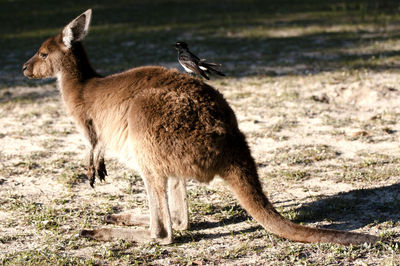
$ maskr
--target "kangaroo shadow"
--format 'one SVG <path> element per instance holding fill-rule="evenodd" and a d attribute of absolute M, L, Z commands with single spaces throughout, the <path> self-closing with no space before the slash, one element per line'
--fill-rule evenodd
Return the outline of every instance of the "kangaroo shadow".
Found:
<path fill-rule="evenodd" d="M 209 215 L 217 215 L 223 213 L 225 213 L 223 218 L 217 221 L 191 221 L 190 225 L 190 229 L 184 234 L 180 236 L 176 237 L 175 242 L 183 244 L 192 241 L 198 241 L 202 239 L 214 239 L 223 237 L 231 235 L 239 235 L 241 234 L 255 232 L 262 229 L 261 225 L 256 225 L 237 230 L 233 230 L 228 232 L 218 232 L 214 233 L 202 232 L 204 230 L 216 228 L 234 224 L 238 224 L 247 220 L 252 219 L 243 208 L 242 208 L 237 204 L 232 205 L 227 205 L 219 207 L 214 208 L 212 212 L 206 213 Z M 231 213 L 231 215 L 226 215 L 227 212 Z"/>
<path fill-rule="evenodd" d="M 400 184 L 393 184 L 393 185 L 381 187 L 364 189 L 353 190 L 348 192 L 342 192 L 332 196 L 327 196 L 306 204 L 304 204 L 300 207 L 295 209 L 297 216 L 293 221 L 298 223 L 301 222 L 310 223 L 324 221 L 329 221 L 330 225 L 321 226 L 326 228 L 344 230 L 353 230 L 358 229 L 372 223 L 382 223 L 388 221 L 396 222 L 400 221 Z"/>
<path fill-rule="evenodd" d="M 247 213 L 240 205 L 236 204 L 232 205 L 228 205 L 219 207 L 221 208 L 216 207 L 213 211 L 208 213 L 208 214 L 212 215 L 224 213 L 229 212 L 232 214 L 230 215 L 224 215 L 225 217 L 217 221 L 200 221 L 198 222 L 194 221 L 190 224 L 190 228 L 194 230 L 198 230 L 207 229 L 234 224 L 240 223 L 253 218 L 247 214 Z"/>
<path fill-rule="evenodd" d="M 298 208 L 295 208 L 296 218 L 291 221 L 298 223 L 311 223 L 325 221 L 329 221 L 328 225 L 319 226 L 324 228 L 349 231 L 358 229 L 372 223 L 381 223 L 391 221 L 394 223 L 400 221 L 400 192 L 400 184 L 392 184 L 394 185 L 374 188 L 353 190 L 348 192 L 343 192 L 330 196 L 325 196 L 315 201 L 305 204 Z M 225 206 L 219 209 L 217 207 L 214 214 L 227 210 L 234 211 L 234 214 L 215 222 L 205 221 L 191 223 L 190 233 L 177 237 L 177 243 L 186 243 L 194 240 L 219 238 L 230 235 L 239 235 L 245 233 L 255 232 L 264 229 L 259 225 L 252 226 L 244 229 L 221 233 L 205 233 L 200 231 L 243 222 L 252 218 L 238 205 L 232 206 Z M 287 204 L 282 207 L 290 208 L 295 204 Z"/>
<path fill-rule="evenodd" d="M 246 229 L 230 231 L 229 232 L 207 233 L 197 231 L 193 232 L 187 233 L 183 235 L 175 237 L 175 243 L 180 244 L 189 243 L 187 242 L 195 241 L 197 242 L 204 239 L 215 239 L 224 237 L 229 236 L 243 235 L 243 234 L 255 232 L 262 229 L 262 227 L 260 226 L 252 226 Z"/>

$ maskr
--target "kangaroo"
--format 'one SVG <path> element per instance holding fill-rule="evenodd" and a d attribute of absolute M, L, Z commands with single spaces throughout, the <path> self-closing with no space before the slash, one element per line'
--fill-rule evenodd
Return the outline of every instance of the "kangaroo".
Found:
<path fill-rule="evenodd" d="M 102 228 L 81 231 L 81 236 L 106 241 L 121 239 L 138 242 L 157 242 L 161 244 L 169 244 L 173 242 L 173 229 L 182 230 L 189 228 L 186 188 L 186 180 L 191 178 L 208 184 L 216 175 L 223 179 L 249 214 L 268 231 L 280 237 L 299 242 L 324 242 L 346 244 L 375 243 L 380 239 L 376 236 L 351 232 L 313 228 L 295 224 L 278 213 L 263 192 L 259 179 L 255 162 L 252 157 L 244 135 L 239 129 L 235 114 L 221 93 L 203 81 L 164 67 L 154 66 L 137 67 L 124 72 L 103 77 L 97 74 L 90 64 L 82 43 L 83 38 L 88 34 L 92 11 L 89 9 L 70 22 L 59 34 L 46 40 L 41 46 L 36 54 L 23 65 L 23 72 L 26 77 L 38 79 L 56 77 L 61 95 L 69 113 L 83 132 L 90 144 L 88 176 L 94 180 L 94 174 L 103 180 L 106 173 L 104 161 L 104 148 L 112 150 L 129 166 L 137 169 L 144 181 L 148 199 L 150 215 L 136 215 L 132 212 L 106 215 L 105 221 L 112 224 L 123 225 L 149 225 L 149 230 L 139 230 L 128 228 Z"/>

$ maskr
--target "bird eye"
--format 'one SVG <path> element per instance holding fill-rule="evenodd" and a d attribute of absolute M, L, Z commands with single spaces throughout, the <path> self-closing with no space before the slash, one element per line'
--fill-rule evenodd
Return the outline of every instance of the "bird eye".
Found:
<path fill-rule="evenodd" d="M 41 59 L 46 59 L 48 55 L 47 53 L 40 53 L 39 55 Z"/>

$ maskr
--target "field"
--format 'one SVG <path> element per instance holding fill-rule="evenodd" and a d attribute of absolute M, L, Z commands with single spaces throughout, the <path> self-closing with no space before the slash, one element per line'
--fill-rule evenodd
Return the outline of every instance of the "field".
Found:
<path fill-rule="evenodd" d="M 120 265 L 135 264 L 158 265 L 292 265 L 296 264 L 337 265 L 399 265 L 400 261 L 400 71 L 400 4 L 395 1 L 319 1 L 315 0 L 293 1 L 167 1 L 101 1 L 94 5 L 87 1 L 70 1 L 62 4 L 50 1 L 2 0 L 0 4 L 0 170 L 0 263 L 7 265 Z M 165 246 L 124 242 L 99 242 L 79 237 L 79 230 L 104 226 L 103 215 L 134 209 L 148 210 L 143 182 L 138 174 L 116 160 L 113 154 L 106 153 L 108 177 L 92 189 L 85 174 L 85 142 L 71 118 L 67 115 L 54 80 L 29 80 L 21 74 L 21 65 L 34 54 L 42 42 L 88 8 L 93 8 L 92 28 L 84 43 L 93 65 L 100 73 L 107 74 L 142 65 L 161 65 L 171 68 L 179 68 L 172 44 L 179 40 L 187 41 L 193 52 L 209 60 L 222 63 L 226 78 L 212 78 L 208 83 L 222 92 L 235 111 L 241 129 L 245 134 L 257 163 L 264 190 L 277 209 L 287 218 L 311 226 L 368 233 L 381 236 L 383 241 L 375 245 L 350 246 L 294 243 L 269 234 L 244 211 L 221 180 L 217 179 L 210 184 L 188 183 L 191 230 L 175 232 L 176 244 Z"/>

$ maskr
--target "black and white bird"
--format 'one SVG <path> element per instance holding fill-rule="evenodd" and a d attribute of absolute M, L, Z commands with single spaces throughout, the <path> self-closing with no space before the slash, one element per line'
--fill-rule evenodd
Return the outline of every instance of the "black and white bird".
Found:
<path fill-rule="evenodd" d="M 174 46 L 177 51 L 178 49 L 178 60 L 186 72 L 190 73 L 194 73 L 203 77 L 209 80 L 208 74 L 214 73 L 222 76 L 226 76 L 218 70 L 221 68 L 221 64 L 213 63 L 205 63 L 206 59 L 201 59 L 189 51 L 187 43 L 183 42 L 177 42 Z"/>

